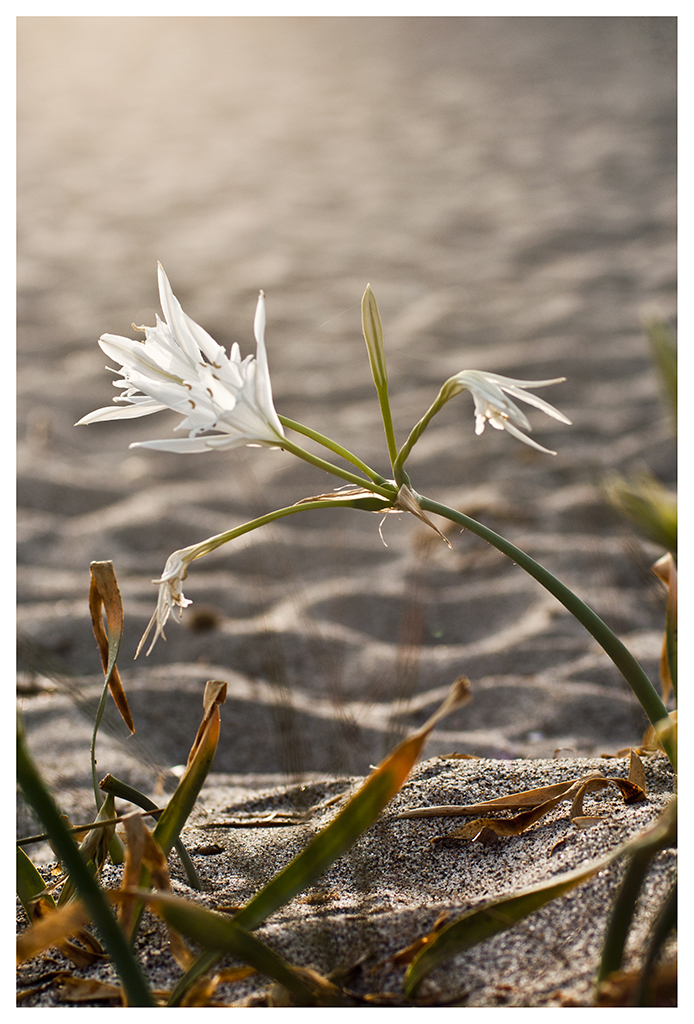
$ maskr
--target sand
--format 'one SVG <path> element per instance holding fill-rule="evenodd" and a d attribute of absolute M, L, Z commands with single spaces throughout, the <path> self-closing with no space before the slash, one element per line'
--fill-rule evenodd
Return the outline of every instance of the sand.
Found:
<path fill-rule="evenodd" d="M 383 319 L 395 429 L 401 442 L 452 373 L 476 367 L 527 379 L 568 378 L 541 393 L 573 421 L 571 428 L 530 411 L 534 438 L 559 454 L 544 455 L 491 428 L 475 437 L 472 401 L 464 394 L 442 410 L 413 452 L 408 467 L 416 490 L 476 517 L 527 551 L 586 599 L 657 679 L 664 613 L 664 593 L 649 568 L 662 551 L 637 537 L 606 504 L 600 487 L 606 473 L 647 467 L 675 488 L 675 445 L 642 328 L 645 313 L 675 320 L 675 26 L 669 18 L 249 19 L 26 18 L 19 21 L 19 554 L 20 702 L 32 751 L 72 819 L 91 813 L 88 748 L 101 675 L 87 604 L 90 561 L 112 559 L 124 599 L 126 626 L 119 666 L 138 730 L 132 739 L 109 711 L 97 749 L 99 766 L 160 799 L 171 792 L 194 735 L 206 679 L 228 682 L 222 737 L 210 783 L 218 808 L 296 786 L 336 785 L 366 774 L 406 731 L 422 723 L 457 676 L 469 676 L 474 700 L 443 723 L 428 743 L 427 755 L 476 754 L 490 770 L 553 771 L 567 759 L 591 759 L 639 743 L 647 721 L 625 682 L 595 642 L 535 581 L 468 532 L 448 529 L 452 551 L 412 517 L 389 515 L 379 536 L 379 517 L 352 510 L 306 512 L 252 534 L 193 565 L 184 590 L 193 603 L 148 656 L 132 657 L 154 607 L 156 579 L 171 551 L 340 483 L 283 452 L 253 448 L 188 457 L 129 448 L 133 441 L 172 436 L 174 415 L 74 428 L 75 421 L 114 396 L 97 337 L 155 321 L 157 260 L 161 260 L 184 309 L 222 344 L 253 352 L 252 322 L 258 288 L 267 293 L 267 341 L 275 404 L 281 413 L 328 434 L 386 474 L 388 458 L 360 326 L 360 297 L 370 281 Z M 547 1005 L 535 962 L 521 983 L 530 1005 Z M 426 894 L 427 915 L 451 896 Z M 475 983 L 467 1000 L 498 998 Z M 20 806 L 20 832 L 35 826 Z M 576 990 L 586 999 L 587 965 Z M 423 921 L 417 897 L 407 911 Z"/>

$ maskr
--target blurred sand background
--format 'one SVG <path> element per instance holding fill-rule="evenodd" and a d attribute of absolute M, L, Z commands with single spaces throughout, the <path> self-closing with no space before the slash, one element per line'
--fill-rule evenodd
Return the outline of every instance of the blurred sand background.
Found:
<path fill-rule="evenodd" d="M 88 738 L 102 675 L 87 608 L 90 560 L 113 559 L 125 602 L 126 629 L 120 667 L 138 731 L 131 740 L 112 715 L 99 746 L 99 766 L 148 791 L 171 787 L 196 731 L 205 679 L 222 678 L 230 685 L 214 782 L 253 787 L 368 770 L 404 731 L 424 721 L 457 675 L 469 676 L 475 698 L 434 734 L 427 753 L 460 752 L 505 759 L 599 754 L 638 741 L 646 722 L 619 673 L 583 629 L 533 581 L 473 535 L 449 532 L 453 553 L 411 518 L 388 516 L 380 540 L 376 516 L 349 510 L 306 513 L 239 540 L 193 566 L 184 592 L 194 603 L 147 658 L 131 659 L 154 606 L 154 580 L 172 551 L 337 483 L 282 452 L 251 449 L 186 457 L 127 448 L 132 441 L 172 435 L 173 415 L 75 428 L 74 422 L 115 394 L 96 339 L 104 332 L 133 336 L 130 324 L 155 322 L 157 260 L 161 261 L 185 310 L 222 344 L 254 352 L 252 322 L 258 288 L 267 292 L 269 358 L 277 410 L 332 436 L 385 473 L 388 461 L 360 326 L 360 298 L 368 281 L 377 296 L 385 331 L 395 428 L 401 442 L 449 375 L 467 367 L 532 379 L 566 376 L 566 382 L 541 393 L 574 421 L 570 428 L 530 413 L 536 439 L 559 453 L 544 456 L 491 429 L 476 438 L 469 395 L 448 404 L 416 447 L 408 467 L 417 490 L 471 514 L 524 548 L 588 601 L 656 676 L 662 635 L 663 596 L 649 566 L 661 552 L 633 536 L 601 498 L 603 474 L 647 465 L 669 486 L 675 483 L 675 447 L 640 322 L 644 311 L 675 318 L 675 20 L 671 18 L 19 18 L 19 625 L 24 637 L 20 696 L 31 747 L 70 813 L 89 806 Z"/>

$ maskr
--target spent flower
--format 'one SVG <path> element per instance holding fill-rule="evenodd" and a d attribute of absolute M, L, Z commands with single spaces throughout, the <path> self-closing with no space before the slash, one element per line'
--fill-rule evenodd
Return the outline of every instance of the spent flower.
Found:
<path fill-rule="evenodd" d="M 229 355 L 206 331 L 185 314 L 174 295 L 163 267 L 158 266 L 159 293 L 165 322 L 157 316 L 155 328 L 144 327 L 144 342 L 105 333 L 98 342 L 102 350 L 122 368 L 118 371 L 124 379 L 113 383 L 124 391 L 113 400 L 117 405 L 98 409 L 79 420 L 78 425 L 113 419 L 135 418 L 170 409 L 185 416 L 175 430 L 188 430 L 188 437 L 137 442 L 131 445 L 173 452 L 197 452 L 248 445 L 281 446 L 286 436 L 274 407 L 265 344 L 265 311 L 264 292 L 260 292 L 254 322 L 254 332 L 257 345 L 256 356 L 241 357 L 238 343 L 233 343 Z"/>
<path fill-rule="evenodd" d="M 159 586 L 157 605 L 138 646 L 135 657 L 138 656 L 151 630 L 155 627 L 154 636 L 146 654 L 151 652 L 159 636 L 165 639 L 164 627 L 174 607 L 179 607 L 179 618 L 182 617 L 183 608 L 193 603 L 183 595 L 182 584 L 186 578 L 188 566 L 195 558 L 200 556 L 202 545 L 198 544 L 173 552 L 167 560 L 162 576 L 157 580 L 151 581 Z"/>

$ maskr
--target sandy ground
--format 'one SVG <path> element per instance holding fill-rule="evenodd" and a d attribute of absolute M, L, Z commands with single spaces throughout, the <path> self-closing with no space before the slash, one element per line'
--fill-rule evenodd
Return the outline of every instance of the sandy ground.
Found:
<path fill-rule="evenodd" d="M 646 722 L 621 675 L 582 628 L 532 580 L 470 533 L 449 532 L 452 552 L 412 518 L 389 516 L 380 538 L 375 515 L 348 510 L 305 513 L 250 535 L 193 565 L 185 590 L 194 603 L 147 658 L 131 659 L 154 606 L 156 578 L 171 551 L 333 486 L 338 481 L 282 452 L 252 449 L 187 457 L 127 448 L 135 440 L 171 436 L 174 416 L 74 428 L 75 420 L 111 399 L 114 391 L 96 340 L 103 332 L 132 335 L 131 323 L 154 323 L 157 259 L 163 263 L 184 309 L 221 343 L 253 352 L 252 322 L 258 288 L 267 292 L 269 358 L 277 410 L 330 435 L 385 473 L 388 459 L 360 327 L 360 297 L 370 281 L 383 319 L 396 432 L 402 441 L 450 374 L 477 367 L 527 379 L 568 378 L 542 394 L 572 419 L 572 428 L 531 412 L 534 438 L 559 454 L 543 455 L 490 428 L 477 438 L 469 395 L 448 404 L 415 448 L 408 467 L 417 490 L 472 515 L 525 549 L 589 602 L 656 677 L 663 625 L 663 596 L 649 566 L 661 552 L 635 537 L 605 504 L 599 486 L 606 472 L 647 466 L 674 487 L 675 449 L 641 326 L 644 312 L 675 318 L 675 79 L 674 18 L 270 19 L 31 18 L 19 20 L 19 625 L 23 640 L 19 698 L 32 750 L 71 816 L 89 809 L 88 749 L 101 672 L 87 608 L 90 560 L 113 559 L 124 599 L 127 624 L 120 667 L 138 730 L 131 740 L 110 716 L 98 748 L 99 766 L 151 793 L 170 792 L 198 725 L 204 680 L 223 678 L 230 688 L 212 783 L 231 792 L 365 774 L 406 730 L 423 722 L 457 675 L 469 676 L 475 698 L 433 734 L 427 754 L 466 753 L 497 760 L 594 756 L 638 742 Z"/>

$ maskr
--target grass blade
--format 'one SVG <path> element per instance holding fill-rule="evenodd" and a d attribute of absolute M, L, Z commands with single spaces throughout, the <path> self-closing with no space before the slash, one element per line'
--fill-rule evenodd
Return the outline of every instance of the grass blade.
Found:
<path fill-rule="evenodd" d="M 152 835 L 166 856 L 170 852 L 191 812 L 210 769 L 216 752 L 220 731 L 220 714 L 219 707 L 226 699 L 227 683 L 214 680 L 206 683 L 203 701 L 204 711 L 203 719 L 190 752 L 185 771 L 173 795 L 161 815 Z"/>
<path fill-rule="evenodd" d="M 439 720 L 469 699 L 469 682 L 461 678 L 454 686 L 451 693 L 439 710 L 416 732 L 399 744 L 391 754 L 379 765 L 331 823 L 318 833 L 305 849 L 258 893 L 237 915 L 236 921 L 247 928 L 254 928 L 275 911 L 316 880 L 334 861 L 351 847 L 356 840 L 376 819 L 386 805 L 399 790 L 419 756 L 428 736 Z"/>
<path fill-rule="evenodd" d="M 280 956 L 231 918 L 170 894 L 138 892 L 139 898 L 162 917 L 168 925 L 204 947 L 219 954 L 231 954 L 265 975 L 279 982 L 292 994 L 299 1005 L 315 1005 L 320 993 L 306 983 L 305 979 Z"/>
<path fill-rule="evenodd" d="M 102 942 L 112 959 L 124 986 L 129 1006 L 152 1006 L 156 1005 L 138 965 L 97 881 L 85 862 L 72 837 L 61 819 L 60 813 L 52 797 L 44 785 L 39 773 L 28 752 L 22 730 L 18 727 L 17 744 L 17 769 L 18 781 L 28 802 L 42 822 L 61 861 L 73 880 L 91 919 L 96 927 Z"/>
<path fill-rule="evenodd" d="M 55 906 L 52 896 L 46 892 L 46 883 L 26 853 L 21 847 L 17 845 L 16 882 L 18 896 L 29 921 L 32 921 L 32 905 L 41 895 L 51 906 Z"/>
<path fill-rule="evenodd" d="M 462 676 L 453 685 L 449 694 L 440 707 L 421 728 L 403 741 L 371 774 L 334 820 L 313 838 L 307 847 L 262 889 L 233 919 L 249 931 L 256 927 L 270 915 L 315 881 L 336 859 L 350 848 L 356 840 L 376 819 L 389 800 L 398 792 L 418 757 L 430 733 L 441 719 L 468 701 L 470 697 L 469 681 Z M 187 988 L 216 962 L 217 956 L 207 953 L 183 976 L 172 995 L 168 1005 L 179 1005 Z"/>

